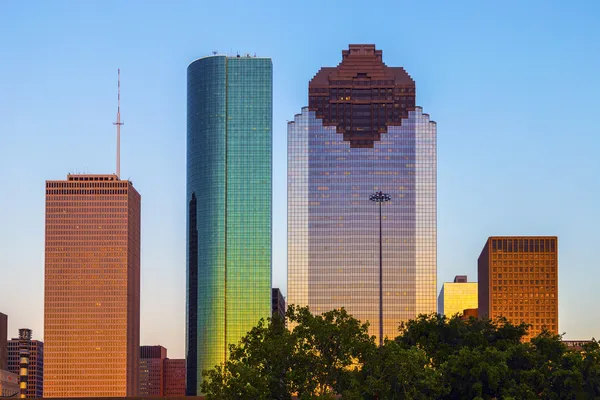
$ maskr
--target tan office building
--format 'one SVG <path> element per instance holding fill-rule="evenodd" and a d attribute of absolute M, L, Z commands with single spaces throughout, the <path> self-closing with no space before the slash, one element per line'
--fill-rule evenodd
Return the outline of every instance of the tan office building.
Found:
<path fill-rule="evenodd" d="M 445 282 L 443 285 L 438 298 L 438 313 L 451 317 L 456 314 L 463 315 L 464 310 L 469 309 L 477 309 L 478 305 L 478 299 L 477 282 L 467 282 L 467 276 L 461 275 L 455 277 L 453 282 Z"/>
<path fill-rule="evenodd" d="M 140 196 L 130 181 L 120 180 L 117 175 L 68 175 L 66 181 L 46 181 L 45 303 L 44 316 L 45 335 L 44 397 L 121 397 L 138 395 L 139 381 L 140 272 Z"/>
<path fill-rule="evenodd" d="M 516 236 L 512 237 L 489 237 L 478 259 L 478 300 L 479 316 L 493 318 L 503 316 L 513 323 L 525 322 L 532 325 L 526 338 L 528 340 L 540 333 L 544 327 L 554 334 L 558 334 L 558 237 L 540 236 Z"/>

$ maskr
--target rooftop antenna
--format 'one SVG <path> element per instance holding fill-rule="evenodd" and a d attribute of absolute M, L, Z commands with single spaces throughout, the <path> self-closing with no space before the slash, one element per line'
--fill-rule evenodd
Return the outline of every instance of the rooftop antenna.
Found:
<path fill-rule="evenodd" d="M 120 126 L 125 124 L 120 121 L 120 69 L 118 69 L 118 103 L 117 116 L 117 120 L 114 124 L 117 128 L 117 145 L 116 166 L 116 174 L 118 179 L 120 179 Z"/>

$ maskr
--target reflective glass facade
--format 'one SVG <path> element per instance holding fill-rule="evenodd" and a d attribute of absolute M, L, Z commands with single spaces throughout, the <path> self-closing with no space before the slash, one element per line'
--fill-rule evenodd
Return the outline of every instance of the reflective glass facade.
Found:
<path fill-rule="evenodd" d="M 477 282 L 445 282 L 443 285 L 438 298 L 438 313 L 451 317 L 458 313 L 458 314 L 462 316 L 465 309 L 478 309 L 478 299 Z"/>
<path fill-rule="evenodd" d="M 335 308 L 343 307 L 360 320 L 370 322 L 370 334 L 378 336 L 379 318 L 379 220 L 378 205 L 369 200 L 369 195 L 377 190 L 391 195 L 391 201 L 383 203 L 383 306 L 384 336 L 395 337 L 399 323 L 422 313 L 431 313 L 436 311 L 436 125 L 419 106 L 408 112 L 400 125 L 390 125 L 372 147 L 353 147 L 334 126 L 326 126 L 307 106 L 288 126 L 288 304 L 309 305 L 313 312 L 322 312 Z"/>
<path fill-rule="evenodd" d="M 269 58 L 212 56 L 197 60 L 188 67 L 187 157 L 187 201 L 188 209 L 187 260 L 187 324 L 186 328 L 187 370 L 187 395 L 195 395 L 200 387 L 201 372 L 225 361 L 229 344 L 235 343 L 262 318 L 270 317 L 271 310 L 271 214 L 272 64 Z"/>

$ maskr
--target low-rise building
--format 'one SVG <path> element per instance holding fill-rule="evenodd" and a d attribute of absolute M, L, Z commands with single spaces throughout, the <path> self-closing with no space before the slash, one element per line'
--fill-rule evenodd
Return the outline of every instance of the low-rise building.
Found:
<path fill-rule="evenodd" d="M 457 315 L 462 316 L 464 309 L 477 309 L 478 305 L 478 287 L 476 282 L 468 282 L 466 275 L 459 275 L 455 277 L 453 282 L 445 282 L 443 285 L 438 298 L 438 313 L 450 317 Z"/>
<path fill-rule="evenodd" d="M 186 359 L 167 359 L 164 360 L 164 375 L 163 387 L 164 389 L 163 396 L 185 396 L 186 382 Z"/>
<path fill-rule="evenodd" d="M 4 370 L 0 370 L 0 397 L 18 397 L 20 389 L 19 388 L 19 375 Z"/>
<path fill-rule="evenodd" d="M 186 359 L 171 359 L 167 358 L 167 349 L 159 345 L 155 346 L 141 346 L 140 351 L 140 396 L 144 397 L 185 396 L 186 380 Z"/>
<path fill-rule="evenodd" d="M 44 343 L 37 340 L 28 340 L 24 342 L 29 353 L 27 387 L 26 398 L 40 398 L 43 396 L 44 354 Z M 20 338 L 12 338 L 8 343 L 8 371 L 18 375 L 20 370 Z"/>

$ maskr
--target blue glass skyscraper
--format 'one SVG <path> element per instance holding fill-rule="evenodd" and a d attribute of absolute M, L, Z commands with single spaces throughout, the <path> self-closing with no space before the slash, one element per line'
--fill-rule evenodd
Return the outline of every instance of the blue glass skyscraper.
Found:
<path fill-rule="evenodd" d="M 235 343 L 262 318 L 271 317 L 271 299 L 272 117 L 272 63 L 270 59 L 247 56 L 231 57 L 216 55 L 196 60 L 188 66 L 187 107 L 187 303 L 186 344 L 187 360 L 187 395 L 200 394 L 201 370 L 210 369 L 226 360 L 229 344 Z"/>

